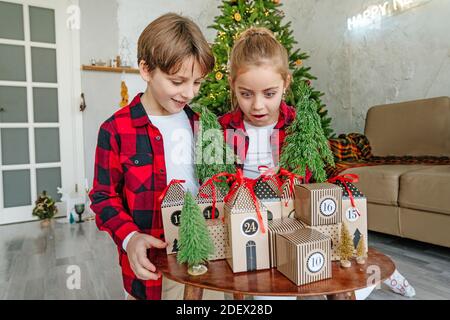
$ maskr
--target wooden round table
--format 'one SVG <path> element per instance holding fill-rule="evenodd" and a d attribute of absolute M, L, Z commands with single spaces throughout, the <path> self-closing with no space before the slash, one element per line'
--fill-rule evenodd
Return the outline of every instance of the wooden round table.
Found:
<path fill-rule="evenodd" d="M 339 262 L 332 262 L 332 278 L 300 286 L 297 286 L 275 268 L 251 272 L 233 273 L 226 260 L 211 261 L 208 265 L 208 272 L 200 276 L 192 276 L 188 274 L 186 265 L 177 264 L 176 255 L 167 255 L 165 250 L 154 250 L 151 258 L 157 268 L 168 278 L 174 281 L 185 284 L 184 300 L 201 300 L 203 289 L 207 289 L 232 293 L 235 300 L 241 300 L 246 295 L 269 296 L 297 296 L 301 297 L 326 295 L 329 300 L 355 300 L 354 291 L 372 285 L 378 284 L 392 275 L 396 267 L 390 258 L 370 247 L 365 265 L 358 265 L 354 259 L 350 268 L 341 268 Z"/>

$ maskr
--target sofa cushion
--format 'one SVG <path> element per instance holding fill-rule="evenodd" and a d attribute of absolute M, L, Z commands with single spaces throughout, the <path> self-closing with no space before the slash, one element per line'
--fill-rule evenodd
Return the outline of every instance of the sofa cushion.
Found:
<path fill-rule="evenodd" d="M 340 174 L 351 173 L 359 175 L 359 182 L 354 183 L 367 198 L 368 202 L 396 206 L 398 205 L 399 183 L 399 179 L 402 174 L 424 168 L 424 165 L 381 165 L 377 166 L 371 166 L 352 168 L 348 169 Z"/>
<path fill-rule="evenodd" d="M 400 184 L 399 203 L 401 207 L 421 210 L 450 215 L 450 165 L 442 165 L 440 166 L 433 166 L 405 173 L 400 177 Z"/>
<path fill-rule="evenodd" d="M 399 208 L 399 217 L 401 236 L 442 246 L 450 247 L 450 215 L 433 213 L 426 211 L 404 208 Z"/>
<path fill-rule="evenodd" d="M 427 99 L 375 106 L 370 108 L 366 116 L 365 134 L 370 142 L 372 152 L 374 156 L 403 156 L 407 155 L 414 156 L 450 156 L 450 97 L 438 97 Z"/>

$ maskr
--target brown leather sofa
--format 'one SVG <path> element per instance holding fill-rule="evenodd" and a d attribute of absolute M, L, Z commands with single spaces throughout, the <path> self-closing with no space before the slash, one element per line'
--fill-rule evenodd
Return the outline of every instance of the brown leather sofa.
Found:
<path fill-rule="evenodd" d="M 368 200 L 368 228 L 371 230 L 430 243 L 450 247 L 450 165 L 397 164 L 360 167 L 345 170 L 342 174 L 349 173 L 359 174 L 359 182 L 355 184 L 366 196 Z M 439 97 L 430 99 L 419 100 L 371 107 L 366 115 L 365 134 L 369 141 L 374 156 L 450 156 L 450 97 Z"/>

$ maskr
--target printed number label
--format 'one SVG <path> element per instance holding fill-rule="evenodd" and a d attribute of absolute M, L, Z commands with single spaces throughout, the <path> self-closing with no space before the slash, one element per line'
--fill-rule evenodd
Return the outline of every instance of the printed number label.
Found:
<path fill-rule="evenodd" d="M 242 224 L 242 232 L 247 236 L 253 236 L 258 230 L 258 223 L 256 220 L 252 219 L 246 219 Z"/>
<path fill-rule="evenodd" d="M 212 219 L 212 206 L 208 206 L 208 207 L 204 209 L 203 214 L 205 219 Z M 217 219 L 219 215 L 217 208 L 216 207 L 214 214 L 214 218 Z"/>
<path fill-rule="evenodd" d="M 323 200 L 320 205 L 320 210 L 321 214 L 328 217 L 334 214 L 336 210 L 336 202 L 332 199 L 328 198 L 324 200 Z"/>
<path fill-rule="evenodd" d="M 172 213 L 171 217 L 171 221 L 173 225 L 178 226 L 179 226 L 180 222 L 180 219 L 181 211 L 176 211 Z"/>
<path fill-rule="evenodd" d="M 323 254 L 319 252 L 317 252 L 310 255 L 307 261 L 307 266 L 309 271 L 313 273 L 317 273 L 318 272 L 322 269 L 324 265 L 325 259 Z"/>
<path fill-rule="evenodd" d="M 351 222 L 352 222 L 356 221 L 359 217 L 357 212 L 355 208 L 354 209 L 353 207 L 346 210 L 346 214 L 345 215 L 347 220 Z"/>

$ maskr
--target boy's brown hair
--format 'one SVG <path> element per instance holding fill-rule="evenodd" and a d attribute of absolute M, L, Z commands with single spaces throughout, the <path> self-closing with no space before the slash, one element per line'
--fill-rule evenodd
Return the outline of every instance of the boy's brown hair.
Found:
<path fill-rule="evenodd" d="M 174 13 L 168 13 L 161 16 L 149 24 L 144 30 L 140 36 L 138 42 L 138 64 L 143 60 L 147 66 L 150 72 L 158 68 L 162 71 L 168 74 L 173 74 L 179 71 L 185 58 L 194 57 L 199 64 L 204 75 L 208 74 L 214 68 L 215 60 L 210 47 L 198 26 L 190 19 Z"/>

